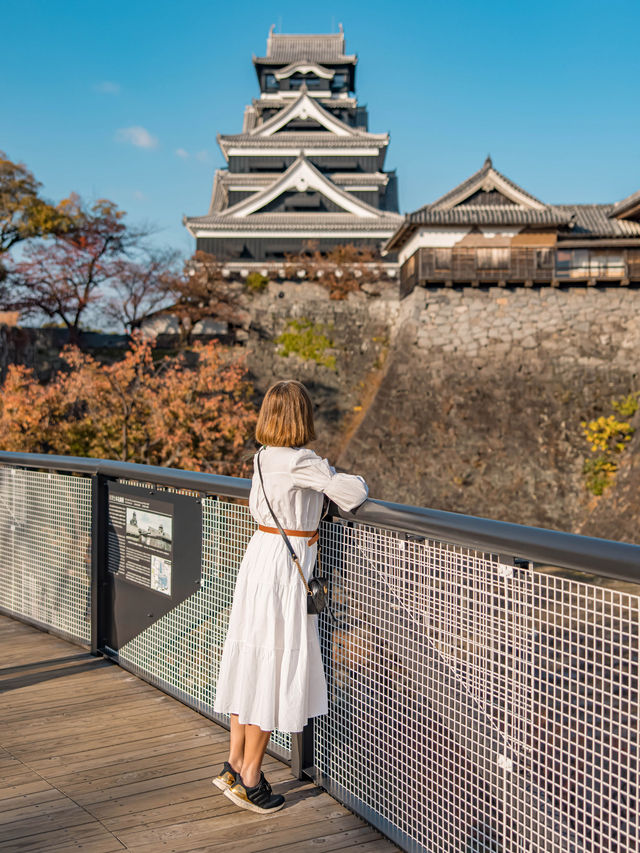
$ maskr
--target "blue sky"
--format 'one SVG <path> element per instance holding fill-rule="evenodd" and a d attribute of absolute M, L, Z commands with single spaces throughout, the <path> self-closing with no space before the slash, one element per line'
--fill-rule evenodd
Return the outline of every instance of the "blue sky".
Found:
<path fill-rule="evenodd" d="M 55 201 L 75 190 L 87 198 L 108 197 L 128 212 L 132 222 L 147 221 L 159 227 L 155 242 L 191 253 L 194 243 L 180 223 L 183 214 L 201 215 L 207 212 L 214 169 L 223 165 L 215 134 L 240 132 L 244 105 L 258 93 L 251 55 L 264 55 L 267 32 L 273 22 L 281 32 L 330 32 L 344 24 L 348 52 L 358 53 L 357 95 L 369 107 L 371 131 L 392 133 L 386 167 L 398 169 L 401 209 L 406 212 L 433 200 L 479 168 L 488 152 L 497 168 L 532 193 L 549 202 L 600 202 L 617 200 L 640 188 L 640 2 L 636 0 L 540 0 L 536 3 L 461 0 L 410 2 L 406 0 L 303 4 L 291 2 L 168 2 L 164 0 L 64 0 L 2 0 L 0 148 L 28 165 L 44 185 L 45 195 Z"/>

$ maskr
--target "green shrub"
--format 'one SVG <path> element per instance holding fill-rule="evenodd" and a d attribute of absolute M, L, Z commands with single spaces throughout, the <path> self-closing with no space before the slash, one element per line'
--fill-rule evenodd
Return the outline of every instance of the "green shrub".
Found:
<path fill-rule="evenodd" d="M 248 274 L 245 282 L 248 289 L 254 292 L 260 292 L 267 288 L 269 280 L 267 277 L 256 271 L 255 271 Z"/>
<path fill-rule="evenodd" d="M 333 342 L 324 332 L 323 328 L 314 324 L 310 319 L 302 318 L 298 320 L 288 320 L 284 331 L 277 337 L 276 342 L 279 346 L 278 355 L 285 357 L 294 354 L 305 360 L 311 360 L 332 370 L 336 371 L 336 362 L 335 355 L 330 354 L 326 351 L 333 347 Z"/>

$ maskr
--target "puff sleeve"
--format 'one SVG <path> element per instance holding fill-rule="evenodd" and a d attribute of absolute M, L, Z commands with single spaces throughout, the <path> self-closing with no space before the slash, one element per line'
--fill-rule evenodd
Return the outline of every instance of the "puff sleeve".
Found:
<path fill-rule="evenodd" d="M 323 493 L 332 500 L 342 509 L 346 511 L 352 510 L 361 504 L 368 496 L 368 488 L 362 476 L 341 473 L 337 473 L 327 460 L 322 458 L 312 450 L 302 449 L 293 456 L 291 468 L 291 473 L 295 487 L 310 489 Z"/>

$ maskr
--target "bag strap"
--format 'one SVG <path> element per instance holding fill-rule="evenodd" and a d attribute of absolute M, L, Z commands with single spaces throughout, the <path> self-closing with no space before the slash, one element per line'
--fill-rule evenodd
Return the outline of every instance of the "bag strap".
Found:
<path fill-rule="evenodd" d="M 301 567 L 296 553 L 289 539 L 284 531 L 273 510 L 266 494 L 261 468 L 260 459 L 260 455 L 265 447 L 261 447 L 256 457 L 257 466 L 262 489 L 264 497 L 271 515 L 284 541 L 292 559 L 296 566 L 306 589 L 308 595 L 312 595 Z"/>

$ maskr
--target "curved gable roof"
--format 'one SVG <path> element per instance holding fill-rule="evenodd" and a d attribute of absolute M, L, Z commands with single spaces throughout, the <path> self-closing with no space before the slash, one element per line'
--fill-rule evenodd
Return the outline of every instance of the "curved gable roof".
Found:
<path fill-rule="evenodd" d="M 297 118 L 314 120 L 328 131 L 340 137 L 351 137 L 357 139 L 367 138 L 371 139 L 388 140 L 388 134 L 372 134 L 366 131 L 351 127 L 333 115 L 327 110 L 315 99 L 310 97 L 304 87 L 298 98 L 290 104 L 286 106 L 261 125 L 254 126 L 248 134 L 252 137 L 270 137 L 286 126 L 291 121 Z"/>
<path fill-rule="evenodd" d="M 284 192 L 291 190 L 302 192 L 309 190 L 316 190 L 331 200 L 346 212 L 363 219 L 379 219 L 384 213 L 337 186 L 322 174 L 302 153 L 283 174 L 267 187 L 224 211 L 225 217 L 242 218 L 255 214 Z"/>
<path fill-rule="evenodd" d="M 478 171 L 434 202 L 419 209 L 432 209 L 449 210 L 464 202 L 477 193 L 484 192 L 497 191 L 515 205 L 534 210 L 544 210 L 548 206 L 520 187 L 494 168 L 491 158 L 487 157 L 482 167 Z"/>
<path fill-rule="evenodd" d="M 251 136 L 264 137 L 270 136 L 283 128 L 291 121 L 297 118 L 314 120 L 331 132 L 339 136 L 355 136 L 354 129 L 332 115 L 308 95 L 305 87 L 296 99 L 289 105 L 283 108 L 264 123 L 253 128 L 250 133 Z"/>

